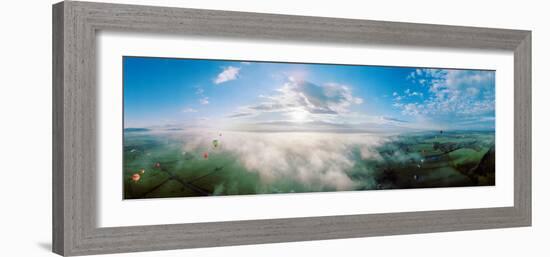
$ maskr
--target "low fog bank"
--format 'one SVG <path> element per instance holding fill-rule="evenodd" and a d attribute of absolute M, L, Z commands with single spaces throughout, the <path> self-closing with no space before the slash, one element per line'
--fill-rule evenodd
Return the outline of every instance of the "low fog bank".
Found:
<path fill-rule="evenodd" d="M 387 134 L 371 133 L 289 132 L 256 132 L 178 129 L 174 130 L 139 130 L 125 132 L 125 174 L 129 180 L 132 173 L 145 167 L 159 172 L 147 173 L 142 184 L 130 185 L 143 187 L 142 193 L 130 192 L 131 197 L 148 197 L 217 195 L 340 191 L 359 190 L 489 185 L 494 185 L 494 160 L 486 156 L 494 144 L 494 131 L 427 131 L 420 133 Z M 177 179 L 174 185 L 157 190 L 158 184 Z M 190 192 L 185 186 L 190 183 L 196 183 Z M 202 189 L 197 193 L 193 189 L 196 185 Z M 177 181 L 184 186 L 177 186 Z"/>
<path fill-rule="evenodd" d="M 376 149 L 386 142 L 391 141 L 393 136 L 385 136 L 369 134 L 358 134 L 299 132 L 272 133 L 213 131 L 173 131 L 160 133 L 172 140 L 181 142 L 181 153 L 202 153 L 207 152 L 211 155 L 225 154 L 235 156 L 238 160 L 248 171 L 257 173 L 264 184 L 271 184 L 281 180 L 289 180 L 297 182 L 312 190 L 332 189 L 337 190 L 351 190 L 361 187 L 372 187 L 374 182 L 365 180 L 360 182 L 352 180 L 350 173 L 361 173 L 363 178 L 371 171 L 362 163 L 357 163 L 363 160 L 378 160 L 382 158 Z M 213 140 L 217 140 L 217 147 L 213 146 Z"/>

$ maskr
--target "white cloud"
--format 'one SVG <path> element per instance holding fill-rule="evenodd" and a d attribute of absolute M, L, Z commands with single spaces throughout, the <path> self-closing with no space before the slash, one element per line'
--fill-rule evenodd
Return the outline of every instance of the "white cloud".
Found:
<path fill-rule="evenodd" d="M 205 105 L 209 104 L 209 98 L 207 97 L 202 97 L 204 98 L 200 98 L 199 101 L 200 104 Z"/>
<path fill-rule="evenodd" d="M 401 108 L 405 105 L 404 104 L 397 102 L 396 102 L 391 105 L 397 108 Z"/>
<path fill-rule="evenodd" d="M 404 92 L 405 96 L 411 97 L 418 96 L 423 97 L 423 93 L 415 91 L 413 91 L 410 89 L 406 89 Z"/>
<path fill-rule="evenodd" d="M 406 104 L 402 105 L 403 110 L 402 111 L 403 114 L 408 115 L 417 115 L 421 113 L 423 113 L 424 110 L 423 105 L 420 105 L 416 103 L 408 103 L 410 104 Z"/>
<path fill-rule="evenodd" d="M 400 101 L 408 99 L 411 97 L 423 97 L 424 95 L 423 93 L 415 91 L 410 90 L 409 88 L 403 91 L 403 95 L 398 94 L 397 92 L 393 92 L 393 94 L 391 94 L 395 97 L 393 98 L 394 102 L 393 106 L 398 106 L 400 105 Z M 412 73 L 410 74 L 414 74 L 416 73 Z M 411 77 L 410 75 L 409 78 Z"/>
<path fill-rule="evenodd" d="M 214 80 L 214 83 L 217 84 L 223 83 L 229 81 L 237 79 L 238 76 L 241 68 L 239 67 L 230 66 L 225 68 L 224 69 L 221 73 L 220 72 Z"/>
<path fill-rule="evenodd" d="M 185 108 L 181 111 L 185 113 L 193 113 L 197 112 L 197 110 L 192 108 Z"/>
<path fill-rule="evenodd" d="M 198 101 L 199 101 L 200 104 L 205 105 L 209 104 L 209 97 L 205 96 L 204 93 L 204 89 L 201 87 L 197 87 L 196 91 L 195 92 L 199 97 Z"/>

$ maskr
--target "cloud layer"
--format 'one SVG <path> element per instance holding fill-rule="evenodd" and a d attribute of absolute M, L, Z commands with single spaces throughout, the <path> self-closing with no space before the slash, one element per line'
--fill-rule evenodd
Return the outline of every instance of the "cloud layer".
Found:
<path fill-rule="evenodd" d="M 328 83 L 319 85 L 303 80 L 296 80 L 291 77 L 288 81 L 275 91 L 275 93 L 267 96 L 262 94 L 260 103 L 248 106 L 241 107 L 239 111 L 229 116 L 232 118 L 252 116 L 256 116 L 264 114 L 279 114 L 288 119 L 285 120 L 294 120 L 309 121 L 322 120 L 328 116 L 335 117 L 345 114 L 350 113 L 351 106 L 363 103 L 361 98 L 353 96 L 350 87 L 341 84 L 333 83 Z M 281 121 L 286 119 L 278 119 Z"/>
<path fill-rule="evenodd" d="M 374 160 L 380 157 L 375 149 L 388 139 L 378 136 L 363 134 L 330 134 L 308 133 L 258 133 L 236 132 L 224 132 L 221 139 L 220 150 L 237 156 L 238 161 L 251 172 L 256 172 L 264 183 L 269 184 L 282 180 L 292 180 L 300 183 L 311 189 L 320 189 L 327 188 L 339 190 L 350 190 L 359 186 L 347 174 L 356 164 L 358 154 L 362 160 Z M 201 151 L 208 148 L 211 143 L 211 135 L 205 133 L 201 134 L 186 134 L 182 151 L 188 152 Z"/>
<path fill-rule="evenodd" d="M 400 108 L 403 115 L 443 115 L 447 114 L 460 115 L 478 115 L 493 112 L 495 107 L 495 94 L 494 90 L 495 78 L 494 72 L 490 71 L 466 70 L 421 69 L 417 69 L 408 76 L 409 79 L 420 86 L 428 89 L 429 94 L 425 98 L 423 94 L 407 89 L 401 94 L 394 92 L 394 107 Z"/>

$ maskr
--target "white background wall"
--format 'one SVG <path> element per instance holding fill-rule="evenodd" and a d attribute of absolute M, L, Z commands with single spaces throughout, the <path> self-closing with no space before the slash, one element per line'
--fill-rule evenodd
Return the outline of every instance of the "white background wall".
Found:
<path fill-rule="evenodd" d="M 533 227 L 508 229 L 427 234 L 260 245 L 126 254 L 116 256 L 304 256 L 481 256 L 550 256 L 548 245 L 550 236 L 549 175 L 548 171 L 549 115 L 550 103 L 546 96 L 550 95 L 548 72 L 550 53 L 550 28 L 546 1 L 470 1 L 406 0 L 364 1 L 340 0 L 336 1 L 294 0 L 259 1 L 233 0 L 192 0 L 168 1 L 136 0 L 114 1 L 118 2 L 165 5 L 213 9 L 382 20 L 507 28 L 527 29 L 533 31 Z M 0 256 L 54 256 L 50 251 L 51 241 L 51 5 L 54 1 L 6 1 L 2 3 L 0 15 L 0 115 Z"/>

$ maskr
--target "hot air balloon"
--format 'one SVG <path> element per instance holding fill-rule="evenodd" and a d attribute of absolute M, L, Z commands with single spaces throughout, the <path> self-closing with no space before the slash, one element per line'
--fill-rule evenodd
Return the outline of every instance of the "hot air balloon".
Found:
<path fill-rule="evenodd" d="M 215 138 L 212 142 L 212 145 L 215 147 L 213 148 L 217 148 L 219 145 L 219 141 L 216 139 Z"/>
<path fill-rule="evenodd" d="M 156 168 L 160 168 L 160 162 L 156 162 L 154 166 Z"/>
<path fill-rule="evenodd" d="M 145 169 L 142 168 L 140 171 L 141 174 L 144 174 L 145 173 Z"/>
<path fill-rule="evenodd" d="M 206 159 L 208 159 L 208 152 L 204 152 L 203 154 L 203 158 Z"/>
<path fill-rule="evenodd" d="M 133 174 L 131 178 L 133 182 L 134 181 L 136 183 L 140 180 L 141 176 L 137 173 L 136 173 L 134 174 Z"/>

